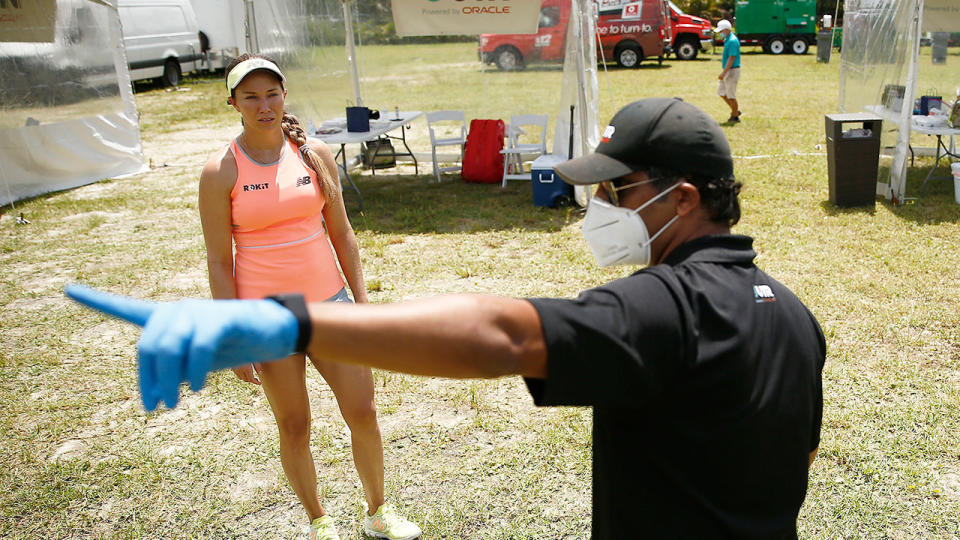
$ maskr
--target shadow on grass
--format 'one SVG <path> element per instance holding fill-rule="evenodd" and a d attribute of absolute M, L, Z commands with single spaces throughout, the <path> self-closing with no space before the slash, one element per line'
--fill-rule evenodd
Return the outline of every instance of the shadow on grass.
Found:
<path fill-rule="evenodd" d="M 364 213 L 360 214 L 357 194 L 348 188 L 344 190 L 344 201 L 354 229 L 382 233 L 452 233 L 494 231 L 517 229 L 548 232 L 557 231 L 570 222 L 579 219 L 577 213 L 578 207 L 542 208 L 533 205 L 531 183 L 522 181 L 511 181 L 505 189 L 498 184 L 472 184 L 463 182 L 458 176 L 449 176 L 439 185 L 431 175 L 386 175 L 379 172 L 375 177 L 364 174 L 354 178 L 363 198 Z"/>
<path fill-rule="evenodd" d="M 908 167 L 906 194 L 907 200 L 903 205 L 895 206 L 891 203 L 886 203 L 890 208 L 892 213 L 901 219 L 920 224 L 960 223 L 960 206 L 955 202 L 953 180 L 949 169 L 941 165 L 927 184 L 921 197 L 921 188 L 924 180 L 930 172 L 930 167 Z"/>
<path fill-rule="evenodd" d="M 866 214 L 875 215 L 876 211 L 875 205 L 870 205 L 851 207 L 839 207 L 829 200 L 825 200 L 820 203 L 820 205 L 826 215 L 831 216 L 854 214 Z"/>
<path fill-rule="evenodd" d="M 678 58 L 674 57 L 664 60 L 672 62 L 678 62 L 682 64 L 689 63 L 703 63 L 716 62 L 720 55 L 713 56 L 710 52 L 705 52 L 701 51 L 696 58 L 688 60 L 682 60 Z"/>
<path fill-rule="evenodd" d="M 672 64 L 668 63 L 669 59 L 665 59 L 664 63 L 658 63 L 656 57 L 647 57 L 635 68 L 630 68 L 622 67 L 614 61 L 608 59 L 606 66 L 607 71 L 622 71 L 667 69 L 673 67 Z M 546 64 L 539 64 L 527 65 L 523 69 L 506 71 L 499 69 L 494 66 L 483 70 L 487 73 L 508 75 L 525 72 L 563 72 L 563 65 L 559 63 L 555 64 Z M 598 67 L 603 70 L 603 64 L 598 63 Z"/>
<path fill-rule="evenodd" d="M 639 71 L 662 70 L 674 68 L 672 64 L 666 62 L 662 63 L 658 63 L 655 57 L 646 57 L 636 68 L 629 68 L 623 67 L 615 63 L 607 62 L 606 70 L 613 72 L 622 71 L 624 72 Z M 602 65 L 598 64 L 598 68 L 603 69 Z"/>
<path fill-rule="evenodd" d="M 214 72 L 200 71 L 182 75 L 181 79 L 180 86 L 188 87 L 195 84 L 223 83 L 223 69 Z M 169 88 L 158 78 L 153 79 L 143 79 L 131 82 L 134 93 L 142 93 L 157 90 L 166 90 Z"/>
<path fill-rule="evenodd" d="M 508 75 L 526 72 L 557 72 L 559 73 L 563 71 L 563 63 L 541 63 L 539 64 L 525 65 L 522 69 L 508 70 L 503 70 L 498 68 L 494 65 L 487 66 L 482 71 L 488 74 L 499 74 Z"/>
<path fill-rule="evenodd" d="M 930 170 L 929 166 L 908 167 L 906 191 L 907 200 L 901 205 L 896 205 L 891 201 L 878 196 L 876 200 L 876 205 L 883 205 L 897 218 L 922 225 L 935 225 L 945 223 L 960 223 L 960 207 L 954 199 L 954 189 L 952 177 L 948 175 L 949 169 L 941 166 L 927 184 L 921 197 L 921 187 Z M 862 213 L 872 215 L 876 213 L 875 204 L 858 207 L 838 207 L 828 200 L 824 200 L 820 204 L 826 214 L 831 216 Z"/>
<path fill-rule="evenodd" d="M 48 192 L 28 197 L 21 198 L 0 207 L 0 216 L 8 215 L 12 216 L 24 214 L 24 208 L 30 207 L 32 211 L 27 211 L 27 217 L 46 217 L 51 214 L 51 210 L 65 207 L 69 208 L 75 213 L 100 210 L 107 206 L 113 198 L 92 200 L 92 201 L 64 199 L 51 202 L 46 200 L 52 199 L 58 195 L 97 183 L 114 182 L 113 178 L 98 181 L 94 181 L 87 184 Z M 43 206 L 29 206 L 36 201 L 44 202 Z"/>

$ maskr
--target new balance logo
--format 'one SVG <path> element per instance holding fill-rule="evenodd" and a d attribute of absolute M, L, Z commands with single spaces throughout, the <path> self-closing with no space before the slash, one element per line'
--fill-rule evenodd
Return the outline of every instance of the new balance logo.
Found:
<path fill-rule="evenodd" d="M 269 189 L 270 185 L 269 183 L 259 183 L 257 184 L 249 184 L 243 186 L 243 191 L 251 191 L 264 190 Z"/>
<path fill-rule="evenodd" d="M 296 180 L 296 187 L 298 187 L 311 184 L 311 180 L 310 176 L 303 176 L 305 177 L 301 177 Z"/>
<path fill-rule="evenodd" d="M 753 285 L 753 291 L 756 304 L 757 303 L 775 302 L 776 298 L 771 288 L 767 285 Z"/>

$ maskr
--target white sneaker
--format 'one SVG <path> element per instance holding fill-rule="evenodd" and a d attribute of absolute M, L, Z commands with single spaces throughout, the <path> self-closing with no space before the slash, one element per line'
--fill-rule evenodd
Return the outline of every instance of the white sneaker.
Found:
<path fill-rule="evenodd" d="M 311 523 L 310 530 L 309 540 L 341 540 L 333 520 L 330 516 L 325 515 L 316 519 Z"/>
<path fill-rule="evenodd" d="M 393 507 L 385 504 L 378 508 L 375 514 L 371 516 L 365 513 L 365 521 L 364 528 L 367 535 L 379 538 L 383 538 L 391 540 L 411 540 L 419 537 L 422 533 L 420 527 L 399 515 Z"/>

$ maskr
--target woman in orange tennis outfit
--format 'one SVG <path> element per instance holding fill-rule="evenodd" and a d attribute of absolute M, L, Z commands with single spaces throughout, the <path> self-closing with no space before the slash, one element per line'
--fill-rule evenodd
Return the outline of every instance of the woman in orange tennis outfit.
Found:
<path fill-rule="evenodd" d="M 307 138 L 294 116 L 284 113 L 285 79 L 274 61 L 259 55 L 243 54 L 226 68 L 228 101 L 241 115 L 244 131 L 210 159 L 200 173 L 199 208 L 207 254 L 210 287 L 213 298 L 257 298 L 284 293 L 302 293 L 307 301 L 350 301 L 345 289 L 344 276 L 356 302 L 367 303 L 357 242 L 342 201 L 334 156 L 323 142 Z M 316 471 L 309 445 L 310 412 L 305 380 L 306 356 L 297 354 L 283 360 L 233 370 L 242 381 L 262 385 L 279 427 L 281 462 L 288 479 L 311 520 L 310 539 L 339 539 L 332 519 L 326 515 L 318 497 Z M 365 533 L 376 537 L 408 540 L 420 536 L 421 530 L 384 503 L 383 454 L 370 368 L 309 358 L 332 389 L 351 434 L 354 460 L 366 497 Z"/>

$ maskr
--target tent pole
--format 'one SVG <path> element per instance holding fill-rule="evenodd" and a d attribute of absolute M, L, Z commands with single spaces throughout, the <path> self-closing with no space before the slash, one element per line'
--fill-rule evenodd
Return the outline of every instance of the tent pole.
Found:
<path fill-rule="evenodd" d="M 359 82 L 359 76 L 354 38 L 353 25 L 353 20 L 351 6 L 352 0 L 343 0 L 342 4 L 344 16 L 344 21 L 346 33 L 346 47 L 349 64 L 351 69 L 353 93 L 356 106 L 362 106 L 362 99 Z"/>
<path fill-rule="evenodd" d="M 918 77 L 919 49 L 919 43 L 922 26 L 922 17 L 924 0 L 915 0 L 914 7 L 915 11 L 913 20 L 914 26 L 912 34 L 913 41 L 911 48 L 906 85 L 900 115 L 898 129 L 897 148 L 891 173 L 891 195 L 895 204 L 900 205 L 904 203 L 906 194 L 906 155 L 911 133 L 911 121 Z"/>
<path fill-rule="evenodd" d="M 137 118 L 137 114 L 125 48 L 122 41 L 122 34 L 118 8 L 114 5 L 109 7 L 109 34 L 113 43 L 112 54 L 114 65 L 118 78 L 120 96 L 123 102 L 124 114 L 134 122 Z M 139 138 L 139 125 L 137 130 Z"/>
<path fill-rule="evenodd" d="M 586 89 L 588 88 L 586 58 L 589 51 L 584 49 L 584 40 L 593 38 L 592 33 L 589 38 L 584 35 L 583 28 L 584 24 L 583 17 L 585 10 L 582 2 L 576 1 L 574 5 L 580 15 L 577 19 L 579 24 L 577 35 L 577 61 L 579 85 L 581 90 L 578 94 L 577 112 L 580 120 L 576 126 L 579 131 L 580 155 L 585 155 L 590 152 L 587 147 L 589 138 L 588 133 L 589 128 L 588 121 L 588 105 L 586 97 Z M 573 122 L 571 122 L 571 133 L 574 128 Z M 588 60 L 595 62 L 595 57 Z M 573 159 L 573 154 L 568 158 Z"/>
<path fill-rule="evenodd" d="M 832 20 L 831 37 L 830 47 L 832 49 L 838 25 L 838 21 L 839 9 L 841 0 L 837 0 L 835 7 L 835 12 Z M 842 42 L 841 44 L 841 50 L 842 48 Z"/>
<path fill-rule="evenodd" d="M 246 40 L 247 52 L 259 53 L 259 45 L 258 41 L 256 20 L 255 13 L 255 8 L 253 0 L 244 0 Z"/>

